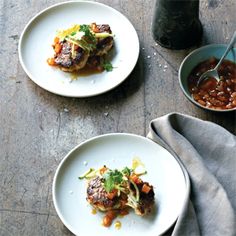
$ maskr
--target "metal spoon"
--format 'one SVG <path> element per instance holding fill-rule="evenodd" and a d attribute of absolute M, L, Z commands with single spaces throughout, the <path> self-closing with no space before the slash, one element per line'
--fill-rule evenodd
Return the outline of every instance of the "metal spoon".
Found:
<path fill-rule="evenodd" d="M 218 69 L 225 57 L 234 45 L 236 40 L 236 31 L 235 31 L 226 50 L 221 58 L 215 67 L 215 68 L 208 70 L 201 75 L 197 83 L 197 87 L 199 86 L 202 81 L 206 79 L 213 78 L 218 82 L 220 81 L 220 78 L 218 73 Z"/>

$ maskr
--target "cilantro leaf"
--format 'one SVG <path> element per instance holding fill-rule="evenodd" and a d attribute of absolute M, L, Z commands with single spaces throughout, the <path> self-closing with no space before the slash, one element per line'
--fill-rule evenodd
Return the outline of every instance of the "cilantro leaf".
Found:
<path fill-rule="evenodd" d="M 104 180 L 104 187 L 106 191 L 107 192 L 111 192 L 115 187 L 117 185 L 121 184 L 123 180 L 123 174 L 119 171 L 116 169 L 114 170 L 110 170 L 106 172 L 103 176 Z"/>
<path fill-rule="evenodd" d="M 113 67 L 110 61 L 105 61 L 102 63 L 102 67 L 108 72 L 109 72 L 113 70 Z"/>
<path fill-rule="evenodd" d="M 89 36 L 93 33 L 91 33 L 89 25 L 83 24 L 84 25 L 80 25 L 80 27 L 79 31 L 84 32 L 86 36 Z"/>
<path fill-rule="evenodd" d="M 114 188 L 114 180 L 113 182 L 112 177 L 111 179 L 110 177 L 106 179 L 104 183 L 104 187 L 106 191 L 107 192 L 111 192 Z"/>
<path fill-rule="evenodd" d="M 89 25 L 83 24 L 85 25 L 80 25 L 80 30 L 78 31 L 84 32 L 86 40 L 86 41 L 93 50 L 94 48 L 95 50 L 97 41 L 95 35 L 91 32 L 90 27 Z"/>
<path fill-rule="evenodd" d="M 123 174 L 127 176 L 130 176 L 131 172 L 131 170 L 127 167 L 125 167 L 122 171 Z"/>

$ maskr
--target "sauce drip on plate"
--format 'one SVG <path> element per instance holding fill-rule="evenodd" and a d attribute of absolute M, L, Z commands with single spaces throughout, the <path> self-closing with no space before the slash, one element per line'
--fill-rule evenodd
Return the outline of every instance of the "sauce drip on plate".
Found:
<path fill-rule="evenodd" d="M 114 225 L 117 230 L 119 230 L 120 229 L 122 225 L 120 221 L 116 221 Z"/>

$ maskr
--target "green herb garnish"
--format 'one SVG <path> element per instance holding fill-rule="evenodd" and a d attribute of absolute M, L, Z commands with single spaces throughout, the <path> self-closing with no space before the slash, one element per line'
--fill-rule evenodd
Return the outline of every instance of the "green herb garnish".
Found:
<path fill-rule="evenodd" d="M 145 183 L 140 179 L 136 177 L 147 173 L 145 169 L 144 170 L 144 165 L 139 158 L 135 157 L 132 162 L 132 168 L 128 168 L 127 166 L 120 170 L 116 169 L 112 170 L 104 166 L 97 170 L 91 168 L 81 176 L 80 175 L 79 179 L 85 179 L 90 180 L 94 178 L 99 178 L 99 181 L 101 181 L 102 186 L 108 194 L 112 192 L 111 196 L 107 197 L 120 197 L 126 196 L 127 200 L 124 206 L 128 206 L 134 209 L 137 214 L 143 214 L 143 200 L 141 195 L 143 191 L 141 188 Z M 100 184 L 99 187 L 100 189 Z"/>
<path fill-rule="evenodd" d="M 104 69 L 105 70 L 108 72 L 109 72 L 113 70 L 113 66 L 110 61 L 106 61 L 106 59 L 102 64 L 102 66 Z"/>
<path fill-rule="evenodd" d="M 104 183 L 104 187 L 107 192 L 110 192 L 123 182 L 123 174 L 119 171 L 116 169 L 114 170 L 110 170 L 104 173 L 106 174 L 103 175 Z"/>
<path fill-rule="evenodd" d="M 95 50 L 97 41 L 95 35 L 95 34 L 91 32 L 90 27 L 91 26 L 87 25 L 83 24 L 85 25 L 80 25 L 80 30 L 78 30 L 85 33 L 86 41 L 93 50 L 94 48 Z"/>
<path fill-rule="evenodd" d="M 77 178 L 81 179 L 88 179 L 95 176 L 96 172 L 95 169 L 91 168 L 82 175 Z"/>
<path fill-rule="evenodd" d="M 127 167 L 125 167 L 121 172 L 126 176 L 130 176 L 131 174 L 131 169 L 130 169 Z"/>

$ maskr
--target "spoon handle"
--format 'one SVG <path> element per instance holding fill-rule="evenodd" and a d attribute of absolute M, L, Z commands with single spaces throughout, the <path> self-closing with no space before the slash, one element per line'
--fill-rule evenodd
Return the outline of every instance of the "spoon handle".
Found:
<path fill-rule="evenodd" d="M 231 37 L 230 43 L 229 43 L 227 48 L 220 60 L 217 64 L 214 69 L 216 69 L 217 70 L 223 60 L 228 53 L 234 45 L 236 41 L 236 31 L 235 31 L 232 38 Z"/>

